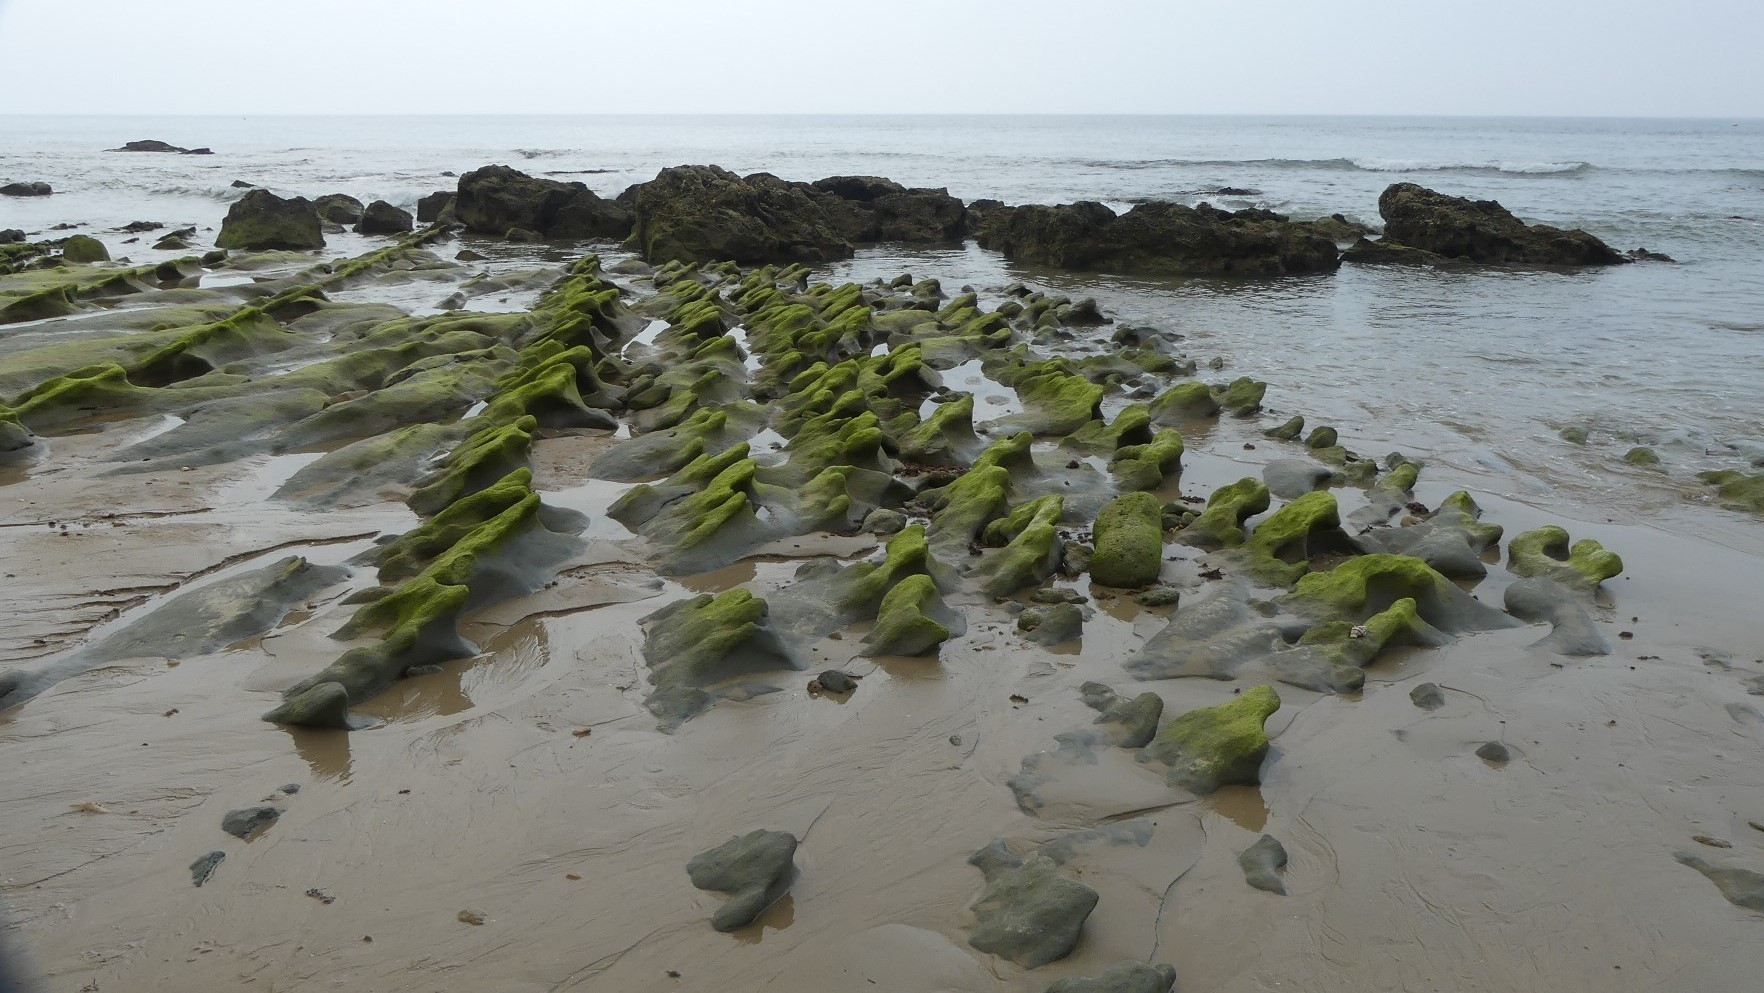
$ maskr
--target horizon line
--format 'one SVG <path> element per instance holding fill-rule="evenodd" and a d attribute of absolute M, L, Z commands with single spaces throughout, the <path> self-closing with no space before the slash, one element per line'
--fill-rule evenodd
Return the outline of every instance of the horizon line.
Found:
<path fill-rule="evenodd" d="M 669 111 L 536 112 L 481 111 L 470 112 L 398 111 L 340 113 L 323 111 L 254 111 L 155 113 L 108 111 L 57 112 L 0 110 L 0 117 L 59 118 L 240 118 L 263 117 L 397 118 L 461 118 L 484 117 L 523 118 L 935 118 L 1013 117 L 1032 118 L 1326 118 L 1413 119 L 1695 121 L 1716 120 L 1741 122 L 1764 121 L 1764 115 L 1686 114 L 1649 115 L 1590 113 L 1582 114 L 1330 112 L 1223 112 L 1201 111 L 1168 112 L 1022 111 L 956 111 L 922 112 L 873 111 L 843 112 L 703 112 Z"/>

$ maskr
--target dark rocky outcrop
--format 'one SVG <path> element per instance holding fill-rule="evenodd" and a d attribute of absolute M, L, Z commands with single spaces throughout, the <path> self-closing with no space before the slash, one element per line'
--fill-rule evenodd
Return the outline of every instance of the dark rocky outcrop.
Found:
<path fill-rule="evenodd" d="M 910 189 L 886 178 L 862 176 L 838 176 L 819 180 L 809 186 L 821 196 L 823 205 L 844 237 L 853 242 L 951 242 L 960 240 L 967 231 L 967 209 L 962 201 L 948 194 L 946 189 Z"/>
<path fill-rule="evenodd" d="M 88 263 L 110 261 L 110 256 L 104 244 L 96 238 L 84 235 L 76 235 L 67 239 L 62 246 L 62 258 L 71 263 Z"/>
<path fill-rule="evenodd" d="M 306 250 L 323 248 L 325 243 L 321 229 L 319 215 L 312 202 L 303 198 L 283 199 L 263 189 L 253 189 L 231 205 L 215 243 L 218 248 L 253 250 L 278 249 Z"/>
<path fill-rule="evenodd" d="M 0 186 L 0 195 L 19 197 L 38 197 L 52 195 L 53 191 L 49 184 L 41 182 L 32 182 L 28 183 L 11 183 Z"/>
<path fill-rule="evenodd" d="M 411 214 L 382 200 L 376 200 L 367 206 L 363 212 L 360 220 L 355 227 L 355 232 L 363 234 L 400 234 L 414 231 L 414 221 Z"/>
<path fill-rule="evenodd" d="M 361 221 L 365 208 L 361 201 L 346 194 L 329 194 L 316 198 L 313 202 L 314 208 L 322 220 L 342 225 L 354 224 Z"/>
<path fill-rule="evenodd" d="M 750 264 L 781 262 L 821 262 L 850 257 L 853 249 L 823 204 L 830 198 L 815 196 L 812 187 L 789 183 L 764 173 L 743 177 L 717 166 L 680 166 L 663 170 L 654 181 L 629 188 L 619 199 L 631 207 L 635 220 L 630 242 L 648 262 L 727 260 Z"/>
<path fill-rule="evenodd" d="M 1333 271 L 1340 261 L 1335 239 L 1311 226 L 1265 210 L 1226 211 L 1204 204 L 1194 207 L 1164 202 L 1144 203 L 1119 216 L 1101 203 L 1081 202 L 1053 207 L 1034 205 L 988 210 L 978 236 L 983 247 L 999 250 L 1012 260 L 1074 269 L 1157 275 L 1275 276 Z"/>
<path fill-rule="evenodd" d="M 1526 225 L 1496 201 L 1479 201 L 1442 194 L 1413 183 L 1398 183 L 1387 188 L 1379 198 L 1379 208 L 1386 225 L 1382 244 L 1418 249 L 1441 256 L 1483 263 L 1558 265 L 1603 265 L 1624 263 L 1631 260 L 1590 233 L 1576 229 L 1566 231 L 1545 225 Z"/>
<path fill-rule="evenodd" d="M 456 197 L 455 191 L 444 191 L 435 192 L 419 199 L 417 203 L 416 221 L 420 223 L 434 223 L 450 212 Z"/>
<path fill-rule="evenodd" d="M 199 155 L 207 155 L 214 154 L 212 149 L 206 147 L 188 148 L 178 146 L 159 140 L 139 140 L 126 142 L 122 147 L 107 150 L 109 151 L 128 152 L 151 152 Z"/>
<path fill-rule="evenodd" d="M 549 239 L 622 238 L 630 232 L 631 216 L 625 204 L 601 198 L 579 182 L 568 183 L 533 177 L 506 166 L 491 165 L 461 175 L 453 204 L 457 220 L 472 231 L 501 236 L 514 229 L 536 232 Z"/>

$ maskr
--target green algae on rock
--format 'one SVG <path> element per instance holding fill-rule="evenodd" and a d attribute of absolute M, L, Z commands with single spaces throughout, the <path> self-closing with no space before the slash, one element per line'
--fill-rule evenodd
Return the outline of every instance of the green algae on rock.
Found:
<path fill-rule="evenodd" d="M 1005 516 L 991 522 L 982 535 L 983 543 L 995 547 L 1003 545 L 1001 550 L 984 558 L 973 570 L 981 579 L 982 591 L 988 596 L 999 598 L 1045 579 L 1057 570 L 1062 553 L 1056 527 L 1064 511 L 1064 499 L 1057 495 L 1047 495 L 1024 503 Z"/>
<path fill-rule="evenodd" d="M 1245 540 L 1244 521 L 1267 510 L 1272 502 L 1268 486 L 1253 477 L 1246 477 L 1235 482 L 1218 488 L 1210 496 L 1205 510 L 1178 533 L 1177 540 L 1203 548 L 1237 547 Z"/>
<path fill-rule="evenodd" d="M 1250 557 L 1249 571 L 1258 581 L 1275 586 L 1289 586 L 1309 570 L 1309 558 L 1323 552 L 1348 550 L 1350 546 L 1348 537 L 1342 530 L 1336 498 L 1325 490 L 1305 494 L 1285 505 L 1257 526 L 1249 535 L 1245 548 Z"/>
<path fill-rule="evenodd" d="M 70 263 L 85 264 L 110 261 L 110 254 L 102 242 L 95 238 L 84 235 L 74 235 L 62 244 L 62 258 Z"/>
<path fill-rule="evenodd" d="M 1124 495 L 1104 506 L 1098 515 L 1094 527 L 1096 546 L 1090 569 L 1093 580 L 1106 586 L 1137 588 L 1155 582 L 1161 569 L 1163 545 L 1162 509 L 1156 498 L 1148 493 L 1138 492 Z"/>
<path fill-rule="evenodd" d="M 938 595 L 936 585 L 929 575 L 917 574 L 904 577 L 884 596 L 878 609 L 875 624 L 863 641 L 870 654 L 913 656 L 931 654 L 951 635 L 950 629 L 926 613 L 927 609 Z"/>
<path fill-rule="evenodd" d="M 1219 400 L 1204 382 L 1191 381 L 1177 384 L 1150 402 L 1150 414 L 1155 423 L 1181 426 L 1184 422 L 1214 417 L 1220 410 Z"/>
<path fill-rule="evenodd" d="M 1619 575 L 1623 569 L 1622 559 L 1615 553 L 1608 551 L 1595 539 L 1583 539 L 1570 547 L 1570 534 L 1558 525 L 1547 525 L 1515 536 L 1509 542 L 1509 569 L 1519 576 L 1550 578 L 1570 588 L 1589 592 L 1596 589 L 1603 581 Z"/>
<path fill-rule="evenodd" d="M 1182 435 L 1173 429 L 1162 429 L 1148 443 L 1122 446 L 1115 451 L 1109 466 L 1119 488 L 1125 491 L 1157 489 L 1180 467 L 1185 445 Z"/>
<path fill-rule="evenodd" d="M 1483 630 L 1517 626 L 1520 622 L 1468 595 L 1421 559 L 1406 555 L 1370 554 L 1350 558 L 1326 572 L 1313 572 L 1299 579 L 1293 590 L 1278 601 L 1301 615 L 1321 620 L 1342 620 L 1360 624 L 1405 598 L 1415 600 L 1420 617 L 1444 631 Z"/>
<path fill-rule="evenodd" d="M 1764 513 L 1764 473 L 1750 475 L 1730 470 L 1699 472 L 1698 480 L 1717 487 L 1717 494 L 1722 505 L 1732 509 Z"/>
<path fill-rule="evenodd" d="M 250 250 L 277 249 L 303 250 L 320 249 L 325 246 L 318 212 L 312 203 L 304 198 L 283 199 L 260 187 L 249 191 L 230 206 L 215 242 L 217 248 Z"/>
<path fill-rule="evenodd" d="M 1211 794 L 1223 785 L 1259 783 L 1260 769 L 1270 744 L 1262 725 L 1282 704 L 1272 686 L 1255 686 L 1227 703 L 1195 710 L 1168 721 L 1142 753 L 1141 759 L 1162 762 L 1167 766 L 1166 778 L 1170 784 L 1199 795 Z"/>
<path fill-rule="evenodd" d="M 640 619 L 646 633 L 642 651 L 650 670 L 648 681 L 655 687 L 644 704 L 657 718 L 663 730 L 671 730 L 711 706 L 716 699 L 707 687 L 739 676 L 767 670 L 802 668 L 788 658 L 767 624 L 768 602 L 737 586 L 719 595 L 704 594 L 666 606 Z"/>

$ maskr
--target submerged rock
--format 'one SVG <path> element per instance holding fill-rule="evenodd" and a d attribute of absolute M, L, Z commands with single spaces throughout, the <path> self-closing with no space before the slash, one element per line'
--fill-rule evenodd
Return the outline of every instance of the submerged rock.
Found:
<path fill-rule="evenodd" d="M 1764 874 L 1755 871 L 1714 864 L 1690 852 L 1680 851 L 1674 856 L 1677 861 L 1700 872 L 1714 884 L 1725 899 L 1737 906 L 1753 911 L 1764 912 Z"/>
<path fill-rule="evenodd" d="M 990 212 L 979 237 L 983 247 L 997 249 L 1012 260 L 1084 270 L 1161 275 L 1274 276 L 1333 271 L 1340 257 L 1334 239 L 1312 227 L 1264 210 L 1224 211 L 1206 204 L 1194 207 L 1164 202 L 1144 203 L 1119 216 L 1101 203 L 1081 202 L 1054 207 L 1031 205 Z"/>
<path fill-rule="evenodd" d="M 206 147 L 193 148 L 186 148 L 155 139 L 126 142 L 122 147 L 107 150 L 118 152 L 148 152 L 202 155 L 213 154 L 212 150 Z"/>
<path fill-rule="evenodd" d="M 1527 622 L 1548 622 L 1552 627 L 1551 634 L 1533 645 L 1565 656 L 1582 657 L 1609 655 L 1610 647 L 1588 610 L 1588 599 L 1583 592 L 1578 592 L 1552 579 L 1542 576 L 1517 580 L 1503 591 L 1504 604 L 1509 613 Z"/>
<path fill-rule="evenodd" d="M 1732 470 L 1700 472 L 1697 479 L 1707 484 L 1717 487 L 1717 494 L 1722 505 L 1732 509 L 1764 513 L 1764 472 L 1750 475 Z"/>
<path fill-rule="evenodd" d="M 49 184 L 41 182 L 32 182 L 26 183 L 21 182 L 0 185 L 0 195 L 18 197 L 39 197 L 52 195 L 53 191 Z"/>
<path fill-rule="evenodd" d="M 1442 194 L 1412 183 L 1397 183 L 1386 189 L 1379 199 L 1379 210 L 1386 223 L 1383 243 L 1481 263 L 1559 265 L 1605 265 L 1631 261 L 1594 236 L 1578 229 L 1566 231 L 1544 225 L 1527 225 L 1495 201 L 1479 201 Z"/>
<path fill-rule="evenodd" d="M 1176 977 L 1175 968 L 1166 964 L 1153 965 L 1136 962 L 1128 962 L 1113 966 L 1094 978 L 1069 978 L 1056 981 L 1046 988 L 1045 993 L 1170 993 Z"/>
<path fill-rule="evenodd" d="M 1431 711 L 1439 709 L 1444 706 L 1445 700 L 1442 690 L 1436 683 L 1427 682 L 1418 685 L 1411 689 L 1409 696 L 1414 705 L 1424 710 Z"/>
<path fill-rule="evenodd" d="M 1264 834 L 1256 843 L 1238 856 L 1238 862 L 1245 875 L 1246 882 L 1253 888 L 1286 896 L 1286 889 L 1279 871 L 1287 865 L 1288 857 L 1284 846 L 1274 837 Z"/>
<path fill-rule="evenodd" d="M 272 249 L 307 250 L 320 249 L 325 246 L 318 213 L 311 202 L 303 198 L 283 199 L 263 189 L 253 189 L 231 205 L 216 240 L 216 247 L 226 249 L 263 250 Z"/>
<path fill-rule="evenodd" d="M 1169 722 L 1142 752 L 1142 759 L 1166 763 L 1168 783 L 1200 795 L 1210 794 L 1223 785 L 1259 783 L 1261 765 L 1270 745 L 1263 727 L 1264 721 L 1280 707 L 1280 698 L 1271 686 L 1256 686 L 1226 703 L 1189 712 Z"/>
<path fill-rule="evenodd" d="M 687 871 L 693 885 L 700 889 L 728 893 L 731 898 L 713 915 L 712 924 L 717 931 L 726 932 L 748 925 L 787 892 L 794 879 L 795 870 L 793 859 L 799 841 L 789 833 L 762 829 L 732 838 L 723 844 L 694 856 L 688 863 Z"/>

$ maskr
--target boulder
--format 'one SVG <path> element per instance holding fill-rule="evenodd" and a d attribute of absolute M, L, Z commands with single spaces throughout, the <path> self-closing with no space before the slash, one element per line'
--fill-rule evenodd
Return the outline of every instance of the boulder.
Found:
<path fill-rule="evenodd" d="M 1030 970 L 1068 956 L 1077 944 L 1086 919 L 1099 901 L 1099 894 L 1088 886 L 1060 875 L 1058 862 L 1046 856 L 1039 856 L 1016 867 L 1001 866 L 988 873 L 987 866 L 971 859 L 987 876 L 987 887 L 971 908 L 979 922 L 968 942 L 979 951 L 997 955 Z"/>
<path fill-rule="evenodd" d="M 432 223 L 437 221 L 452 208 L 456 195 L 455 191 L 437 191 L 419 199 L 417 204 L 416 221 L 420 223 Z"/>
<path fill-rule="evenodd" d="M 667 260 L 692 261 L 727 260 L 747 264 L 782 262 L 815 263 L 850 257 L 853 249 L 813 190 L 763 173 L 742 177 L 716 166 L 680 166 L 663 170 L 654 181 L 633 187 L 619 198 L 631 206 L 635 220 L 630 243 L 650 264 Z"/>
<path fill-rule="evenodd" d="M 1008 259 L 1071 269 L 1154 275 L 1274 276 L 1333 271 L 1340 262 L 1335 240 L 1311 226 L 1265 210 L 1226 211 L 1204 204 L 1194 207 L 1165 202 L 1144 203 L 1119 216 L 1101 203 L 1081 202 L 1053 207 L 1035 205 L 988 210 L 979 234 L 981 246 L 1001 251 Z"/>
<path fill-rule="evenodd" d="M 0 186 L 0 195 L 19 197 L 38 197 L 51 195 L 53 191 L 49 184 L 41 182 L 32 182 L 28 183 L 11 183 Z"/>
<path fill-rule="evenodd" d="M 355 228 L 355 232 L 363 234 L 399 234 L 414 231 L 414 221 L 411 214 L 382 200 L 376 200 L 367 206 Z"/>
<path fill-rule="evenodd" d="M 361 221 L 365 207 L 360 200 L 345 194 L 328 194 L 314 199 L 313 205 L 321 219 L 342 225 L 354 224 Z"/>
<path fill-rule="evenodd" d="M 241 839 L 247 839 L 275 822 L 284 813 L 280 808 L 264 805 L 228 811 L 223 817 L 222 824 L 223 831 Z"/>
<path fill-rule="evenodd" d="M 1593 235 L 1577 229 L 1565 231 L 1545 225 L 1526 225 L 1496 201 L 1479 201 L 1442 194 L 1413 183 L 1397 183 L 1386 189 L 1378 201 L 1385 224 L 1383 243 L 1423 250 L 1442 256 L 1484 263 L 1556 265 L 1602 265 L 1626 263 L 1631 260 Z"/>
<path fill-rule="evenodd" d="M 1263 834 L 1256 843 L 1238 856 L 1238 863 L 1244 873 L 1246 881 L 1252 888 L 1286 896 L 1286 889 L 1279 871 L 1287 865 L 1288 855 L 1283 845 L 1271 835 Z"/>
<path fill-rule="evenodd" d="M 967 208 L 960 200 L 948 194 L 947 189 L 910 189 L 884 177 L 838 176 L 820 180 L 810 185 L 822 198 L 824 204 L 846 238 L 851 241 L 948 242 L 959 241 L 967 231 Z"/>
<path fill-rule="evenodd" d="M 22 229 L 5 229 L 0 231 L 0 244 L 15 244 L 25 242 L 27 235 Z"/>
<path fill-rule="evenodd" d="M 457 220 L 472 231 L 501 236 L 514 229 L 535 232 L 552 239 L 623 238 L 631 229 L 630 213 L 622 203 L 603 199 L 578 182 L 567 183 L 532 177 L 506 166 L 490 165 L 461 175 L 453 204 Z"/>
<path fill-rule="evenodd" d="M 278 249 L 306 250 L 323 248 L 325 243 L 320 226 L 320 218 L 312 202 L 303 198 L 283 199 L 263 189 L 253 189 L 231 204 L 216 241 L 217 248 L 253 250 Z"/>
<path fill-rule="evenodd" d="M 95 238 L 84 235 L 76 235 L 67 239 L 62 248 L 63 259 L 71 263 L 89 263 L 109 261 L 110 255 L 102 242 Z"/>

